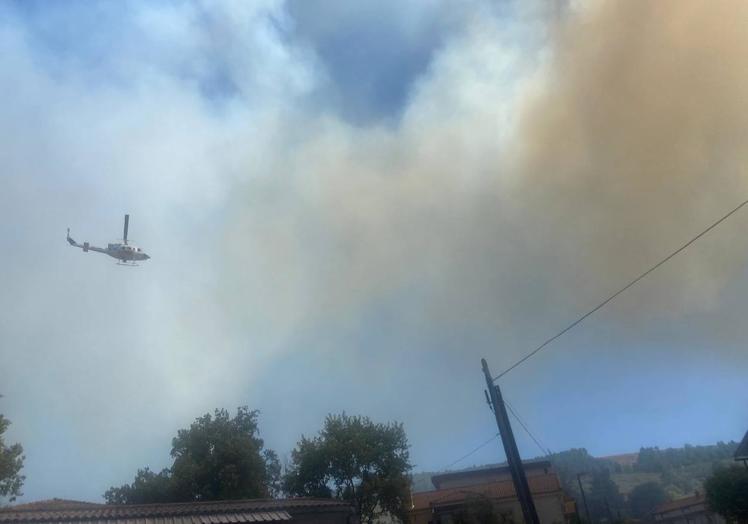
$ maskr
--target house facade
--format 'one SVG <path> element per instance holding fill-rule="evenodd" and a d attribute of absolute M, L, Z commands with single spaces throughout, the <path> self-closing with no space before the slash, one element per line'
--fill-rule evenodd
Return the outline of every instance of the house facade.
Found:
<path fill-rule="evenodd" d="M 411 508 L 408 514 L 410 524 L 451 524 L 468 512 L 490 509 L 505 521 L 519 523 L 523 521 L 521 506 L 515 492 L 509 468 L 505 466 L 495 467 L 435 475 L 432 479 L 435 490 L 412 494 Z M 559 478 L 548 461 L 531 461 L 524 463 L 525 472 L 539 518 L 543 524 L 562 523 L 567 522 L 576 512 L 574 501 L 563 492 Z"/>

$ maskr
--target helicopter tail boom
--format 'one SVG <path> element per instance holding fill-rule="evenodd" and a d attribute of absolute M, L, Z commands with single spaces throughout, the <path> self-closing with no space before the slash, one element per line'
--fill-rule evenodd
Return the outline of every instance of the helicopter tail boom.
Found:
<path fill-rule="evenodd" d="M 80 247 L 75 241 L 75 240 L 71 238 L 69 234 L 70 230 L 68 227 L 67 231 L 67 235 L 66 239 L 70 245 L 74 246 L 75 247 Z"/>

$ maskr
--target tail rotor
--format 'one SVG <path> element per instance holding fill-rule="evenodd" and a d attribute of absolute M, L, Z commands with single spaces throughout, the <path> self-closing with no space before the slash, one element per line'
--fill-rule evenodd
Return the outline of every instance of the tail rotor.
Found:
<path fill-rule="evenodd" d="M 76 242 L 71 238 L 69 232 L 70 232 L 70 228 L 67 228 L 67 234 L 66 239 L 70 245 L 75 246 L 77 246 Z"/>

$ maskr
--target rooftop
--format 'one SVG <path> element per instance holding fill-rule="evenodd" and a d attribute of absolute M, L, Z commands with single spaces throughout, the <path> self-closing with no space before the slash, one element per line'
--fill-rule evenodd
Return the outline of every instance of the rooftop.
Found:
<path fill-rule="evenodd" d="M 468 469 L 453 472 L 443 473 L 432 476 L 431 481 L 436 488 L 440 488 L 445 481 L 449 481 L 461 479 L 476 479 L 477 483 L 481 477 L 489 477 L 504 474 L 510 474 L 509 466 L 505 464 L 500 465 L 494 466 Z M 543 459 L 538 460 L 530 460 L 521 462 L 525 471 L 543 469 L 550 470 L 552 466 L 550 461 Z"/>
<path fill-rule="evenodd" d="M 705 504 L 705 495 L 698 493 L 697 494 L 666 502 L 656 507 L 653 513 L 659 514 L 679 510 L 684 510 L 691 507 Z"/>
<path fill-rule="evenodd" d="M 6 508 L 0 508 L 0 511 L 17 510 L 58 510 L 81 509 L 103 506 L 99 503 L 54 498 L 51 499 L 19 504 Z"/>
<path fill-rule="evenodd" d="M 292 514 L 298 512 L 333 511 L 350 512 L 350 506 L 345 502 L 329 499 L 295 498 L 297 499 L 262 499 L 134 505 L 112 505 L 57 499 L 35 502 L 0 509 L 0 524 L 23 523 L 47 523 L 124 524 L 135 519 L 144 524 L 217 524 L 257 522 L 287 521 L 292 519 Z"/>
<path fill-rule="evenodd" d="M 472 495 L 483 496 L 494 499 L 517 497 L 512 480 L 501 481 L 485 482 L 473 485 L 416 493 L 412 494 L 412 509 L 417 510 L 437 506 L 463 502 L 468 497 Z M 532 495 L 557 492 L 561 489 L 558 479 L 555 475 L 543 475 L 527 478 Z"/>

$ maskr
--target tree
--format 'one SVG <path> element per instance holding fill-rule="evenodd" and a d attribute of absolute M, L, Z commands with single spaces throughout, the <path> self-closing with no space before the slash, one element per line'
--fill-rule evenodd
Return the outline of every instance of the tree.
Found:
<path fill-rule="evenodd" d="M 705 483 L 705 492 L 707 503 L 710 509 L 728 519 L 735 520 L 740 523 L 748 522 L 748 468 L 736 466 L 717 470 Z"/>
<path fill-rule="evenodd" d="M 581 497 L 578 488 L 577 475 L 595 471 L 607 466 L 607 461 L 593 457 L 583 448 L 576 448 L 556 453 L 550 455 L 549 459 L 559 476 L 565 491 L 577 497 Z"/>
<path fill-rule="evenodd" d="M 26 477 L 20 474 L 24 460 L 23 449 L 21 445 L 17 443 L 10 445 L 6 445 L 3 436 L 10 424 L 9 420 L 0 414 L 0 496 L 8 498 L 10 502 L 14 501 L 16 497 L 22 495 L 21 488 Z"/>
<path fill-rule="evenodd" d="M 593 472 L 591 488 L 588 497 L 588 503 L 591 515 L 593 521 L 598 521 L 606 519 L 611 520 L 617 519 L 624 508 L 624 501 L 615 482 L 611 479 L 609 469 L 601 469 Z"/>
<path fill-rule="evenodd" d="M 180 429 L 172 442 L 171 456 L 174 460 L 172 466 L 157 474 L 147 468 L 139 470 L 132 484 L 111 488 L 103 495 L 109 504 L 128 504 L 268 497 L 277 493 L 280 480 L 280 465 L 276 454 L 271 450 L 263 449 L 263 440 L 259 438 L 257 423 L 258 411 L 251 411 L 246 406 L 238 408 L 235 418 L 231 418 L 226 410 L 215 410 L 214 415 L 207 414 L 196 419 L 189 429 Z"/>
<path fill-rule="evenodd" d="M 375 424 L 367 417 L 343 415 L 327 415 L 322 431 L 314 438 L 308 439 L 303 436 L 292 453 L 292 463 L 284 479 L 285 490 L 294 496 L 335 497 L 352 503 L 363 523 L 371 523 L 380 515 L 404 518 L 406 505 L 409 500 L 410 465 L 407 439 L 402 423 Z"/>
<path fill-rule="evenodd" d="M 175 499 L 170 469 L 165 469 L 158 473 L 154 473 L 149 468 L 139 469 L 132 484 L 128 485 L 124 485 L 118 488 L 112 487 L 103 496 L 109 504 L 147 504 L 152 503 L 167 502 L 175 500 Z"/>
<path fill-rule="evenodd" d="M 737 442 L 732 441 L 728 443 L 719 442 L 715 445 L 705 446 L 694 446 L 687 444 L 682 449 L 672 448 L 661 450 L 657 447 L 646 448 L 642 447 L 639 453 L 636 470 L 646 472 L 664 473 L 674 468 L 693 465 L 703 462 L 712 462 L 726 460 L 730 460 L 738 446 Z"/>
<path fill-rule="evenodd" d="M 629 511 L 632 517 L 640 519 L 646 519 L 651 513 L 654 508 L 666 501 L 668 497 L 662 485 L 658 482 L 653 481 L 641 484 L 637 486 L 629 493 L 628 502 Z"/>

